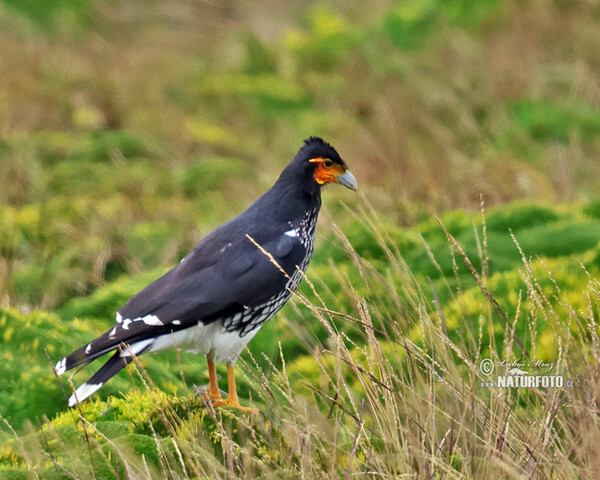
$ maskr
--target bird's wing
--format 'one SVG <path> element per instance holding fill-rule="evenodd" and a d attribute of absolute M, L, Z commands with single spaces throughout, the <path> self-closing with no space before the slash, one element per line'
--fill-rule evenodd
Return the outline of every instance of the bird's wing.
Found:
<path fill-rule="evenodd" d="M 220 318 L 226 318 L 244 310 L 264 303 L 285 288 L 286 284 L 304 258 L 305 249 L 298 239 L 279 232 L 257 232 L 257 245 L 242 232 L 229 236 L 215 231 L 196 246 L 180 264 L 150 284 L 134 296 L 118 310 L 116 325 L 109 331 L 66 357 L 64 367 L 67 370 L 89 362 L 113 350 L 123 343 L 143 345 L 145 340 L 187 328 L 198 323 L 208 324 Z"/>
<path fill-rule="evenodd" d="M 131 298 L 119 311 L 123 324 L 127 318 L 132 321 L 150 315 L 158 317 L 150 322 L 167 324 L 177 320 L 183 324 L 194 322 L 210 323 L 237 307 L 252 307 L 264 303 L 279 291 L 283 290 L 288 279 L 303 260 L 305 251 L 299 240 L 279 232 L 262 243 L 256 240 L 260 248 L 244 234 L 232 239 L 217 237 L 219 241 L 202 242 L 176 267 Z"/>

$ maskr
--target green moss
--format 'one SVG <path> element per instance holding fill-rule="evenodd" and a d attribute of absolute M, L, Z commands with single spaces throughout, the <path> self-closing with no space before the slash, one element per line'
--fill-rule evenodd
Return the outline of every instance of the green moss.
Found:
<path fill-rule="evenodd" d="M 199 87 L 204 95 L 216 95 L 244 99 L 252 105 L 256 105 L 261 113 L 272 114 L 306 109 L 312 104 L 311 99 L 301 84 L 293 81 L 285 80 L 274 74 L 266 73 L 251 75 L 243 73 L 232 73 L 199 79 Z M 226 145 L 231 146 L 232 142 L 225 129 L 209 122 L 194 119 L 188 122 L 188 128 L 195 138 L 219 145 Z"/>
<path fill-rule="evenodd" d="M 553 257 L 565 256 L 584 252 L 596 246 L 600 237 L 600 222 L 589 222 L 571 221 L 569 222 L 558 222 L 552 225 L 532 228 L 521 232 L 516 236 L 519 244 L 527 256 L 532 255 L 537 255 Z"/>
<path fill-rule="evenodd" d="M 430 37 L 447 22 L 469 28 L 476 28 L 493 14 L 497 14 L 501 2 L 494 0 L 471 1 L 467 0 L 409 0 L 395 6 L 384 17 L 383 26 L 395 46 L 400 49 L 405 50 L 419 48 L 426 44 Z"/>
<path fill-rule="evenodd" d="M 597 110 L 585 105 L 573 104 L 566 106 L 556 104 L 549 100 L 527 100 L 510 106 L 509 111 L 518 126 L 524 130 L 533 138 L 537 140 L 549 140 L 568 141 L 571 134 L 576 134 L 585 139 L 592 139 L 600 133 L 600 115 Z"/>
<path fill-rule="evenodd" d="M 412 0 L 403 3 L 397 6 L 388 13 L 384 21 L 384 26 L 395 46 L 400 49 L 415 48 L 421 46 L 434 29 L 437 22 L 437 0 Z"/>
<path fill-rule="evenodd" d="M 56 315 L 48 312 L 35 312 L 25 315 L 14 309 L 0 309 L 0 323 L 2 335 L 0 341 L 3 345 L 0 364 L 0 403 L 3 407 L 2 414 L 18 427 L 26 419 L 34 419 L 45 414 L 52 415 L 64 401 L 53 377 L 52 371 L 45 356 L 44 350 L 48 351 L 51 357 L 55 358 L 66 353 L 69 348 L 82 338 L 79 331 L 69 331 Z"/>
<path fill-rule="evenodd" d="M 204 195 L 209 191 L 222 189 L 225 183 L 240 177 L 244 173 L 249 173 L 244 164 L 239 159 L 220 157 L 212 157 L 199 159 L 186 169 L 179 171 L 176 175 L 177 181 L 183 193 L 188 196 L 194 198 Z"/>
<path fill-rule="evenodd" d="M 561 216 L 552 208 L 534 204 L 524 203 L 516 203 L 493 210 L 486 219 L 487 229 L 502 232 L 506 232 L 510 230 L 516 232 L 522 229 L 557 221 Z"/>
<path fill-rule="evenodd" d="M 556 354 L 555 334 L 559 335 L 564 328 L 558 324 L 551 323 L 550 319 L 556 318 L 550 312 L 561 307 L 560 302 L 568 299 L 569 305 L 576 311 L 584 309 L 588 303 L 588 280 L 581 272 L 581 268 L 575 261 L 568 259 L 546 259 L 534 261 L 531 266 L 534 278 L 529 278 L 522 268 L 492 275 L 487 283 L 490 291 L 503 310 L 508 319 L 514 319 L 517 313 L 517 306 L 521 306 L 516 326 L 516 333 L 526 344 L 530 344 L 532 337 L 537 346 L 537 359 L 554 359 Z M 473 287 L 460 294 L 443 308 L 448 328 L 453 339 L 457 339 L 472 325 L 477 323 L 480 317 L 486 318 L 493 309 L 486 301 L 479 287 Z M 504 328 L 500 319 L 495 320 L 494 339 L 489 338 L 488 333 L 484 328 L 482 345 L 502 345 L 504 337 Z M 536 332 L 530 330 L 531 324 L 527 319 L 536 318 Z M 547 305 L 548 312 L 540 311 L 541 305 Z"/>
<path fill-rule="evenodd" d="M 122 131 L 97 131 L 85 136 L 80 144 L 80 147 L 75 149 L 70 153 L 69 160 L 78 161 L 108 162 L 117 153 L 126 158 L 149 157 L 151 153 L 146 142 L 128 132 Z"/>
<path fill-rule="evenodd" d="M 583 207 L 583 213 L 589 217 L 600 220 L 600 199 L 598 199 L 588 203 L 588 204 Z"/>
<path fill-rule="evenodd" d="M 161 276 L 165 272 L 165 268 L 160 268 L 132 277 L 124 277 L 105 286 L 97 290 L 91 296 L 75 298 L 61 309 L 60 313 L 63 318 L 67 320 L 74 318 L 91 318 L 103 320 L 105 325 L 109 325 L 113 323 L 117 310 L 126 303 L 128 299 L 147 285 Z"/>
<path fill-rule="evenodd" d="M 25 0 L 21 1 L 11 0 L 5 0 L 5 5 L 33 23 L 38 28 L 47 32 L 52 32 L 60 28 L 65 26 L 65 19 L 74 20 L 74 26 L 76 26 L 88 23 L 90 13 L 88 4 L 83 0 L 58 0 L 55 2 L 48 3 L 42 0 Z"/>
<path fill-rule="evenodd" d="M 343 16 L 324 5 L 316 5 L 309 9 L 306 15 L 304 29 L 291 29 L 286 32 L 285 39 L 285 45 L 301 65 L 307 65 L 313 72 L 330 73 L 335 73 L 335 68 L 353 48 L 363 39 L 365 34 L 361 29 L 354 26 Z"/>
<path fill-rule="evenodd" d="M 33 472 L 29 472 L 25 469 L 10 468 L 4 468 L 0 466 L 0 477 L 4 480 L 30 480 L 35 477 Z"/>

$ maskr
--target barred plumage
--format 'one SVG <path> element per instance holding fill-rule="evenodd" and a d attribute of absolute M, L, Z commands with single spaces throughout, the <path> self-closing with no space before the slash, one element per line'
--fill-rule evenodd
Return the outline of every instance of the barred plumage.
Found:
<path fill-rule="evenodd" d="M 173 346 L 174 342 L 183 349 L 207 355 L 211 390 L 208 398 L 215 401 L 215 405 L 231 405 L 240 407 L 235 391 L 233 371 L 229 377 L 230 399 L 222 400 L 217 389 L 214 362 L 226 361 L 231 370 L 240 353 L 261 327 L 283 307 L 299 284 L 312 256 L 316 223 L 321 204 L 321 187 L 327 183 L 336 182 L 356 191 L 356 181 L 334 148 L 319 138 L 311 137 L 284 170 L 275 184 L 240 215 L 220 226 L 200 242 L 178 265 L 135 295 L 116 314 L 116 323 L 109 331 L 56 363 L 56 370 L 59 374 L 92 361 L 110 352 L 116 352 L 88 382 L 79 387 L 69 401 L 71 406 L 94 393 L 108 380 L 131 361 L 131 355 L 156 352 Z"/>

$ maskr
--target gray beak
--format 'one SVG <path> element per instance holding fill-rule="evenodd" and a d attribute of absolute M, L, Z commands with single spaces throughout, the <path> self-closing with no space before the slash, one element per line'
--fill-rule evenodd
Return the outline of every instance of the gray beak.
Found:
<path fill-rule="evenodd" d="M 337 181 L 342 185 L 356 192 L 358 188 L 358 184 L 356 179 L 352 173 L 348 170 L 346 172 L 338 176 L 337 177 Z"/>

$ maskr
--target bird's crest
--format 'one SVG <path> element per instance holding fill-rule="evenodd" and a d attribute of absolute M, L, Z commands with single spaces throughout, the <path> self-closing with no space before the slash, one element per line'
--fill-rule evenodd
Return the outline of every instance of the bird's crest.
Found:
<path fill-rule="evenodd" d="M 315 136 L 311 136 L 303 141 L 306 146 L 310 146 L 314 144 L 319 144 L 324 145 L 329 147 L 333 147 L 332 146 L 321 138 Z"/>

